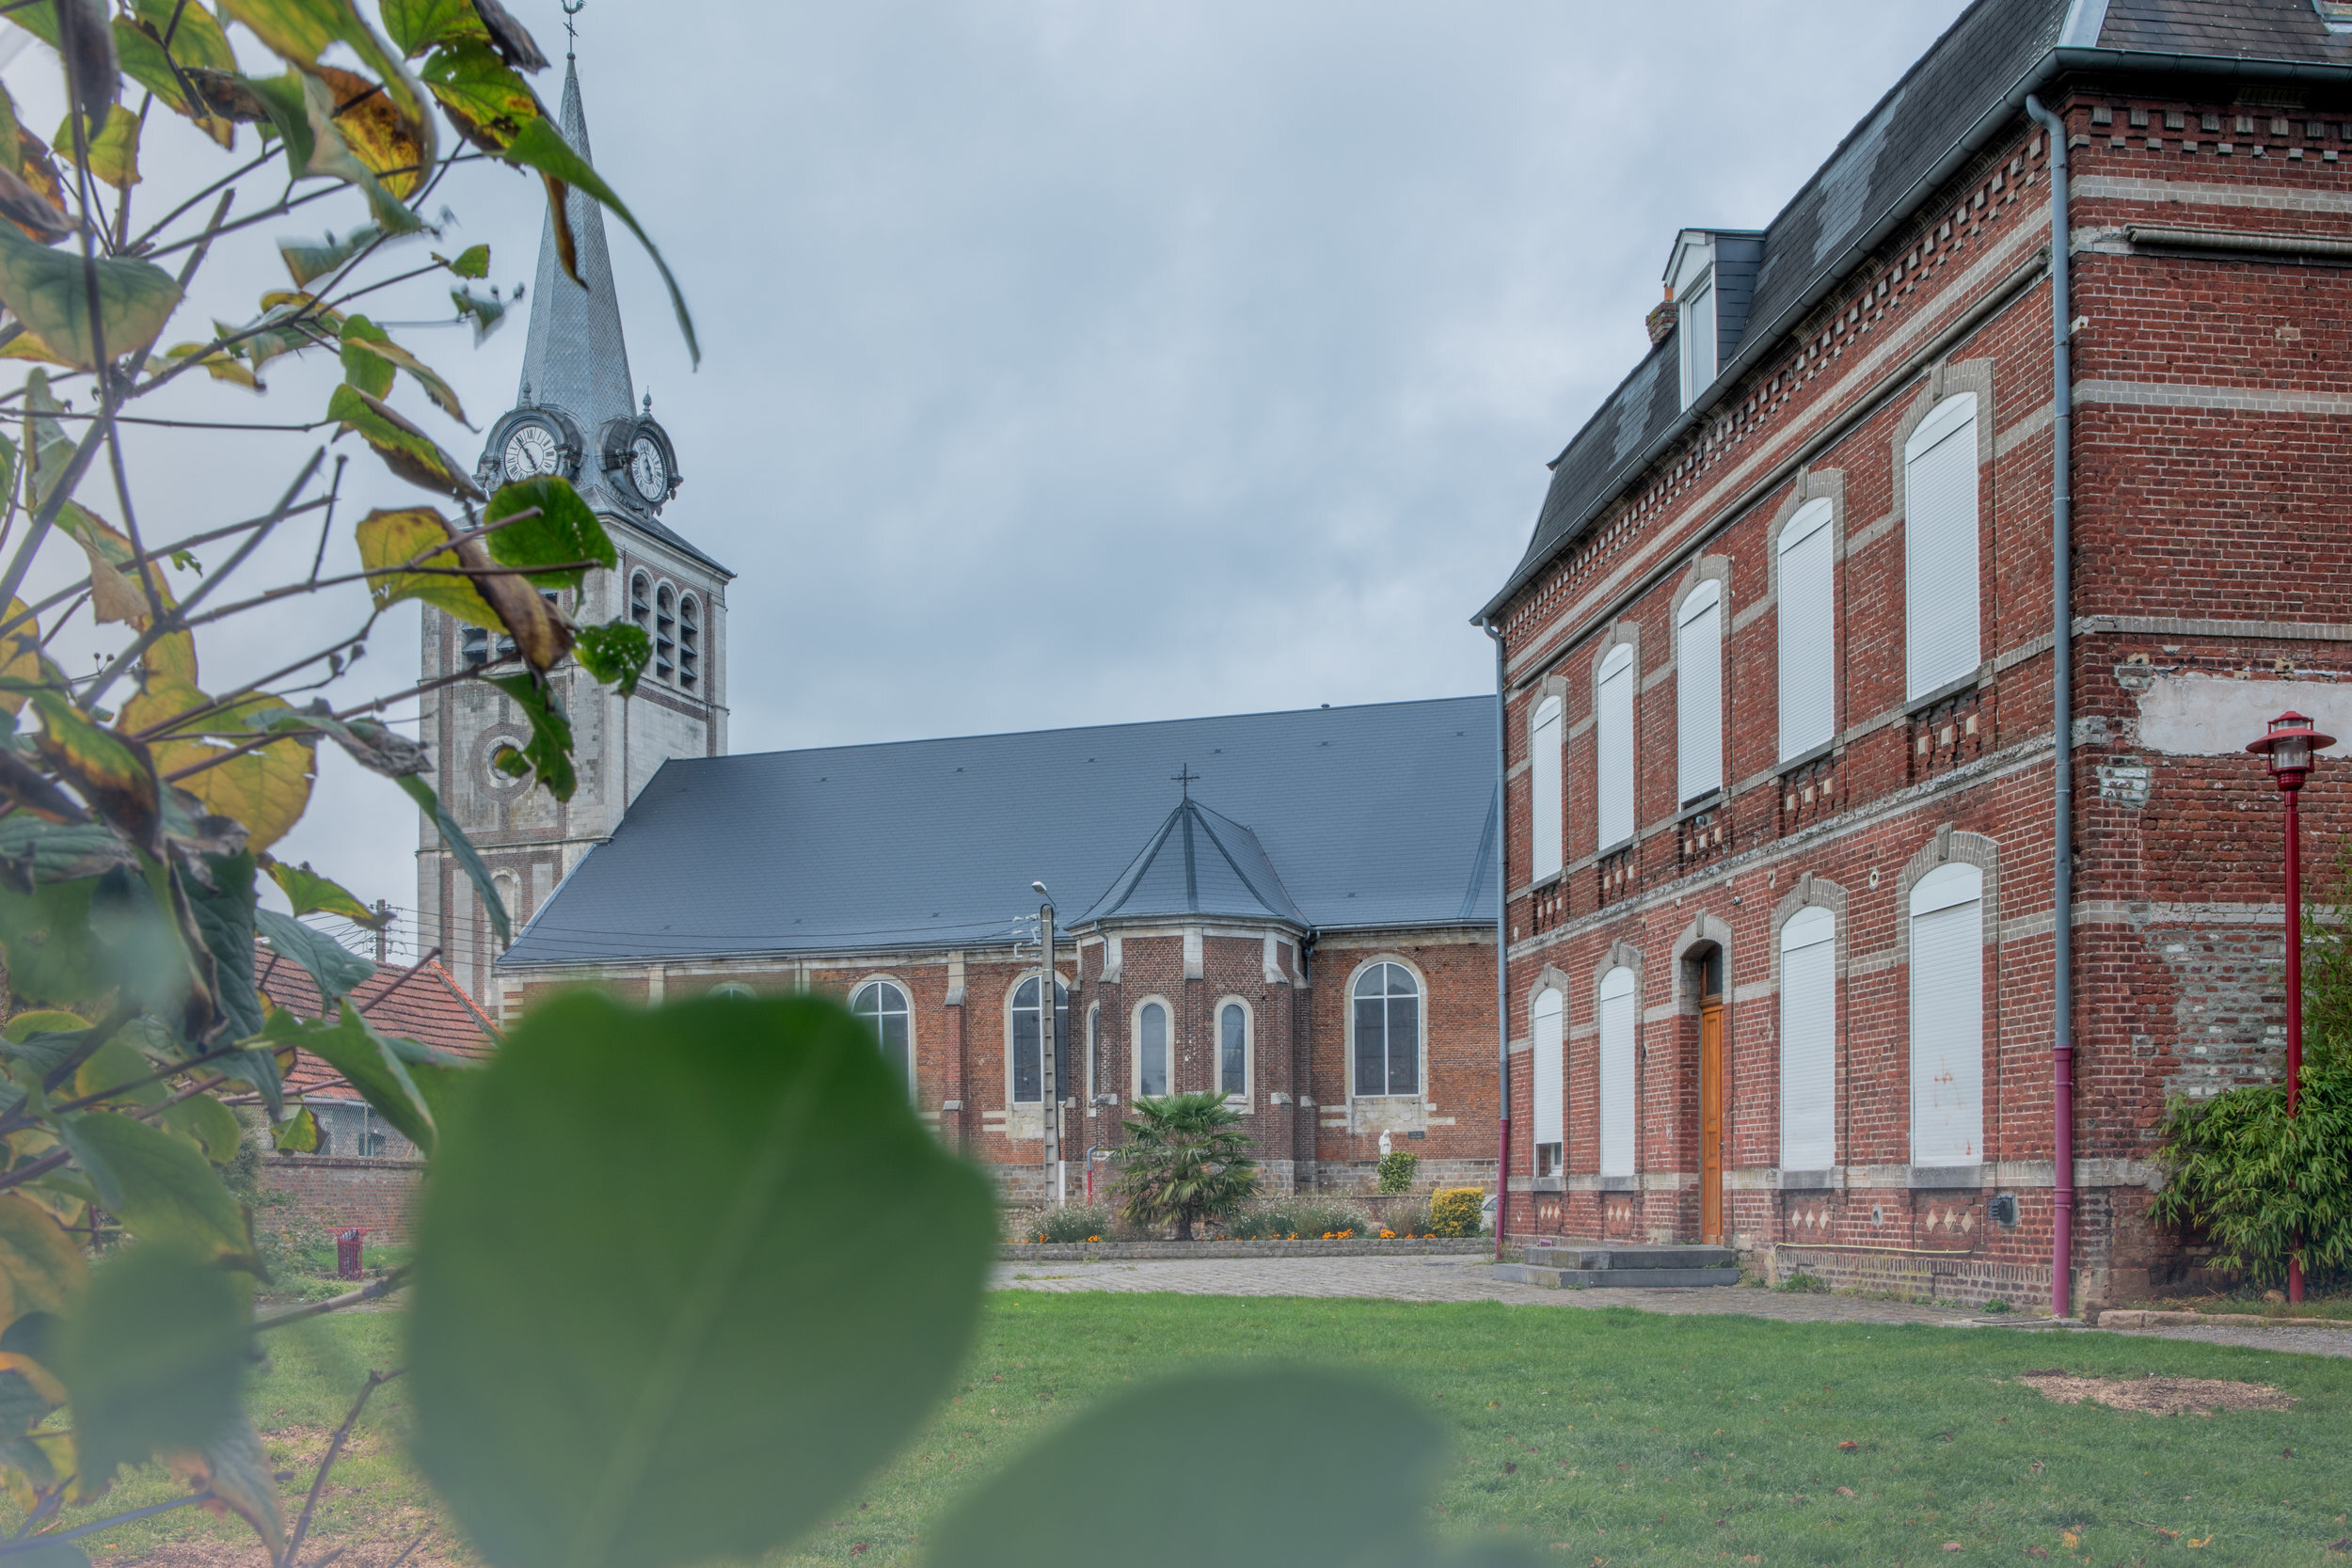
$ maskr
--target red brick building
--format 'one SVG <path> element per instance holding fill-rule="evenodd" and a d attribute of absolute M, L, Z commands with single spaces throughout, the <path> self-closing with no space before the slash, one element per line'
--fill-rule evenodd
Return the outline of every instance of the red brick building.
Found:
<path fill-rule="evenodd" d="M 2352 271 L 2352 14 L 2327 0 L 1979 0 L 1911 70 L 1764 231 L 1686 230 L 1675 240 L 1650 354 L 1562 452 L 1529 551 L 1481 617 L 1502 640 L 1506 702 L 1512 1231 L 1733 1242 L 1777 1272 L 1971 1301 L 2052 1299 L 2057 1217 L 2071 1202 L 2073 1300 L 2090 1304 L 2160 1281 L 2182 1266 L 2177 1239 L 2149 1227 L 2153 1133 L 2165 1100 L 2275 1073 L 2281 1022 L 2279 807 L 2248 741 L 2288 706 L 2351 735 L 2352 559 L 2344 546 Z M 2324 760 L 2307 798 L 2323 865 L 2351 783 Z M 2057 644 L 2054 541 L 2071 521 L 2071 627 Z M 2061 126 L 2070 188 L 2055 213 L 2053 123 Z M 2061 1078 L 2074 1098 L 2065 1128 L 2053 1110 Z"/>

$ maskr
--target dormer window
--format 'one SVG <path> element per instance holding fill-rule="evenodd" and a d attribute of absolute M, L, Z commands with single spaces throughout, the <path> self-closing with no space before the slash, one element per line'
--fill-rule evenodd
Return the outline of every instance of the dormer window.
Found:
<path fill-rule="evenodd" d="M 1705 230 L 1684 230 L 1677 240 L 1666 277 L 1677 309 L 1677 337 L 1681 406 L 1688 409 L 1715 379 L 1719 370 L 1718 298 L 1715 273 L 1715 249 L 1712 234 Z"/>

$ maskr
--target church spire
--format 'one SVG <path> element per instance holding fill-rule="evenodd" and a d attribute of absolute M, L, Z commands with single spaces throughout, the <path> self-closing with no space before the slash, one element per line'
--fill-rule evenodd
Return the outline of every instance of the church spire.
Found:
<path fill-rule="evenodd" d="M 560 409 L 573 420 L 586 440 L 594 444 L 607 422 L 637 414 L 600 204 L 575 189 L 566 194 L 566 210 L 575 241 L 579 283 L 565 274 L 559 260 L 552 214 L 544 224 L 521 378 L 521 402 Z M 560 122 L 564 139 L 581 158 L 593 164 L 576 65 L 568 57 Z"/>

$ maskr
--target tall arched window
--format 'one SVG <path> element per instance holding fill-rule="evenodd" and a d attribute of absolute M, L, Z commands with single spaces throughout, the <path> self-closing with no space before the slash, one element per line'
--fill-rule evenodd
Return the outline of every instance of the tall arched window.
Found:
<path fill-rule="evenodd" d="M 1974 1164 L 1982 1163 L 1983 937 L 1982 872 L 1975 866 L 1952 861 L 1935 868 L 1915 884 L 1910 895 L 1912 1164 L 1924 1165 Z"/>
<path fill-rule="evenodd" d="M 1814 751 L 1836 737 L 1836 689 L 1832 499 L 1820 498 L 1804 504 L 1782 531 L 1777 542 L 1779 757 L 1784 763 Z"/>
<path fill-rule="evenodd" d="M 666 583 L 658 589 L 655 600 L 655 620 L 653 633 L 655 673 L 661 681 L 674 682 L 675 677 L 675 597 L 671 588 Z"/>
<path fill-rule="evenodd" d="M 1606 656 L 1600 669 L 1597 693 L 1596 745 L 1597 847 L 1606 852 L 1632 839 L 1634 832 L 1634 774 L 1632 747 L 1633 675 L 1634 654 L 1631 645 L 1620 643 Z"/>
<path fill-rule="evenodd" d="M 1564 747 L 1563 705 L 1558 694 L 1546 696 L 1536 708 L 1531 731 L 1531 751 L 1533 878 L 1539 881 L 1558 874 L 1564 866 L 1564 810 L 1563 801 Z"/>
<path fill-rule="evenodd" d="M 1722 597 L 1720 584 L 1711 579 L 1700 582 L 1681 603 L 1677 619 L 1678 804 L 1688 805 L 1716 794 L 1723 784 Z"/>
<path fill-rule="evenodd" d="M 900 1078 L 912 1086 L 912 1016 L 908 995 L 899 986 L 888 981 L 873 981 L 859 988 L 852 996 L 850 1009 L 876 1031 L 885 1061 Z"/>
<path fill-rule="evenodd" d="M 1043 1094 L 1041 1041 L 1038 979 L 1033 975 L 1021 983 L 1014 991 L 1011 1011 L 1013 1100 L 1017 1102 L 1041 1103 Z M 1069 1010 L 1067 988 L 1057 979 L 1055 983 L 1055 1073 L 1057 1098 L 1068 1099 L 1073 1093 L 1068 1072 Z"/>
<path fill-rule="evenodd" d="M 1421 1086 L 1422 1001 L 1417 980 L 1404 965 L 1384 961 L 1368 966 L 1353 983 L 1353 1022 L 1356 1096 L 1418 1094 Z"/>
<path fill-rule="evenodd" d="M 1599 1175 L 1616 1178 L 1634 1174 L 1636 1152 L 1636 1112 L 1635 1053 L 1638 987 L 1633 970 L 1622 965 L 1609 970 L 1597 986 L 1599 1135 L 1598 1139 Z"/>
<path fill-rule="evenodd" d="M 1798 911 L 1783 926 L 1780 936 L 1781 1167 L 1800 1171 L 1827 1170 L 1836 1165 L 1835 1110 L 1836 1087 L 1836 917 L 1828 908 L 1811 907 Z"/>
<path fill-rule="evenodd" d="M 700 610 L 697 599 L 691 594 L 681 597 L 679 610 L 678 645 L 679 685 L 690 691 L 696 688 L 700 672 Z"/>
<path fill-rule="evenodd" d="M 1170 1082 L 1168 1011 L 1164 1004 L 1152 1000 L 1140 1006 L 1136 1020 L 1136 1083 L 1135 1091 L 1138 1098 L 1160 1098 L 1168 1094 Z"/>
<path fill-rule="evenodd" d="M 1564 999 L 1558 989 L 1547 988 L 1536 996 L 1530 1013 L 1533 1037 L 1534 1174 L 1541 1176 L 1557 1173 L 1565 1167 L 1565 1122 Z"/>
<path fill-rule="evenodd" d="M 1100 1092 L 1100 1057 L 1099 1051 L 1101 1008 L 1099 1003 L 1090 1006 L 1087 1012 L 1085 1042 L 1087 1065 L 1087 1091 L 1089 1101 Z"/>
<path fill-rule="evenodd" d="M 1218 1079 L 1220 1091 L 1228 1097 L 1246 1097 L 1250 1091 L 1249 1069 L 1249 1021 L 1248 1009 L 1238 1001 L 1225 1003 L 1218 1010 Z"/>
<path fill-rule="evenodd" d="M 1974 674 L 1980 665 L 1979 465 L 1977 399 L 1974 393 L 1959 393 L 1936 404 L 1905 444 L 1906 628 L 1907 699 L 1915 700 Z"/>

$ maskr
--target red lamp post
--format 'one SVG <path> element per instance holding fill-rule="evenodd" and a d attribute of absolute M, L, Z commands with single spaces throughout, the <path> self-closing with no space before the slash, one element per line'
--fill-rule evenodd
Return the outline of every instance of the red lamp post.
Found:
<path fill-rule="evenodd" d="M 2335 744 L 2335 737 L 2317 732 L 2309 717 L 2290 709 L 2269 721 L 2266 736 L 2248 746 L 2247 751 L 2263 754 L 2275 784 L 2283 797 L 2285 823 L 2284 845 L 2286 903 L 2284 980 L 2286 992 L 2286 1089 L 2288 1116 L 2296 1115 L 2302 1053 L 2301 934 L 2302 912 L 2298 797 L 2317 752 Z M 2288 1262 L 2288 1297 L 2293 1303 L 2305 1301 L 2305 1283 L 2299 1257 L 2291 1251 Z"/>

